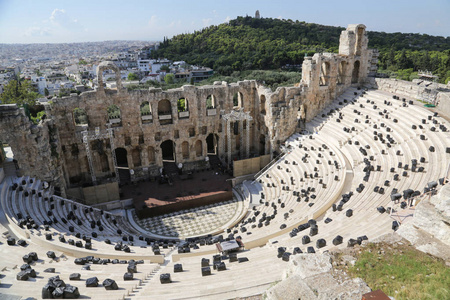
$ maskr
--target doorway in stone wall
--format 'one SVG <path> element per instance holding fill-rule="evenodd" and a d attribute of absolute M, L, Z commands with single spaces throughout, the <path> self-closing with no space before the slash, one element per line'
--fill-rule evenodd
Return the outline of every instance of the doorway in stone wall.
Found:
<path fill-rule="evenodd" d="M 162 143 L 161 142 L 162 157 L 163 161 L 171 162 L 175 162 L 175 145 L 173 141 L 171 140 L 167 140 Z"/>
<path fill-rule="evenodd" d="M 265 142 L 265 140 L 266 138 L 264 134 L 261 134 L 259 140 L 259 154 L 261 155 L 265 155 L 266 140 Z"/>
<path fill-rule="evenodd" d="M 352 83 L 358 83 L 359 77 L 360 62 L 358 60 L 354 62 L 354 66 L 352 74 Z"/>
<path fill-rule="evenodd" d="M 124 183 L 130 181 L 131 177 L 130 175 L 130 171 L 128 166 L 127 151 L 125 148 L 116 148 L 115 151 L 114 149 L 117 163 L 117 170 L 119 174 L 119 179 L 120 183 Z"/>
<path fill-rule="evenodd" d="M 218 155 L 218 142 L 219 138 L 217 134 L 210 133 L 207 137 L 206 139 L 207 147 L 207 154 L 210 155 Z"/>

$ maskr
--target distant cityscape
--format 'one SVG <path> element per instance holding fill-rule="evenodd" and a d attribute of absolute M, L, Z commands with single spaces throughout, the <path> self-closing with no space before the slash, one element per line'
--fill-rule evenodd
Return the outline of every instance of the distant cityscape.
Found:
<path fill-rule="evenodd" d="M 141 84 L 151 80 L 162 82 L 168 74 L 173 74 L 171 77 L 174 82 L 184 81 L 188 83 L 195 83 L 208 78 L 213 75 L 213 69 L 197 66 L 192 66 L 183 61 L 174 62 L 164 58 L 151 59 L 151 52 L 159 47 L 159 42 L 131 41 L 106 41 L 104 42 L 70 43 L 52 44 L 0 44 L 0 95 L 3 91 L 5 86 L 12 80 L 19 78 L 23 80 L 30 80 L 35 90 L 42 96 L 39 101 L 44 102 L 56 96 L 64 96 L 73 93 L 79 93 L 97 88 L 97 65 L 103 61 L 114 61 L 121 71 L 121 76 L 124 86 Z M 104 76 L 105 85 L 109 88 L 115 88 L 115 74 L 106 72 Z"/>

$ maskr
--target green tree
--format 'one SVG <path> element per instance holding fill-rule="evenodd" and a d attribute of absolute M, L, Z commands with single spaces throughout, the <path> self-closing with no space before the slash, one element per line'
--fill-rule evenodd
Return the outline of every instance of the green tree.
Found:
<path fill-rule="evenodd" d="M 78 108 L 75 108 L 73 112 L 74 120 L 76 125 L 81 125 L 88 124 L 88 120 L 86 112 L 82 109 Z"/>
<path fill-rule="evenodd" d="M 161 71 L 164 71 L 169 72 L 170 70 L 169 66 L 167 65 L 162 65 L 160 68 Z"/>
<path fill-rule="evenodd" d="M 166 75 L 164 79 L 164 80 L 166 83 L 167 84 L 173 84 L 174 82 L 174 74 L 169 73 L 169 74 Z"/>
<path fill-rule="evenodd" d="M 60 88 L 59 93 L 58 97 L 59 96 L 61 98 L 66 96 L 70 96 L 70 90 L 65 88 Z"/>
<path fill-rule="evenodd" d="M 132 72 L 128 74 L 127 78 L 130 82 L 131 81 L 139 80 L 139 79 L 138 75 Z"/>
<path fill-rule="evenodd" d="M 186 103 L 185 98 L 179 98 L 177 102 L 177 106 L 178 112 L 182 112 L 186 110 Z"/>
<path fill-rule="evenodd" d="M 4 87 L 4 92 L 0 95 L 0 100 L 2 104 L 11 104 L 15 103 L 23 105 L 26 104 L 30 105 L 34 105 L 39 95 L 36 91 L 34 91 L 31 85 L 30 81 L 26 80 L 22 81 L 12 80 Z"/>
<path fill-rule="evenodd" d="M 45 96 L 49 96 L 49 92 L 48 88 L 44 88 L 44 94 Z"/>

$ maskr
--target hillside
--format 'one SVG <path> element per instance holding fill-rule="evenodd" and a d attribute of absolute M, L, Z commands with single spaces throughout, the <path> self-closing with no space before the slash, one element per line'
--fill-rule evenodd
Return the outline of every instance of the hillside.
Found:
<path fill-rule="evenodd" d="M 201 65 L 213 68 L 218 73 L 222 75 L 229 75 L 234 71 L 261 69 L 265 70 L 276 69 L 290 65 L 298 65 L 302 63 L 305 54 L 312 54 L 316 52 L 338 52 L 340 33 L 344 28 L 297 21 L 266 18 L 258 19 L 250 17 L 239 17 L 227 23 L 208 27 L 190 34 L 181 34 L 169 39 L 164 39 L 159 50 L 153 53 L 153 58 L 164 57 L 174 60 L 183 60 L 191 64 Z M 374 32 L 369 30 L 369 47 L 379 49 L 380 53 L 379 68 L 388 72 L 395 72 L 409 80 L 419 68 L 430 70 L 439 75 L 441 83 L 450 77 L 450 37 L 446 38 L 419 34 Z"/>

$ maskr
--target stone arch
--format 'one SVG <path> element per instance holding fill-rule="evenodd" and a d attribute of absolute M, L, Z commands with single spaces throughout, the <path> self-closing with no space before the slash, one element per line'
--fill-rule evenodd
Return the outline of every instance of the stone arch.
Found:
<path fill-rule="evenodd" d="M 107 114 L 109 123 L 114 124 L 120 123 L 121 121 L 121 112 L 118 106 L 114 104 L 113 104 L 107 107 Z"/>
<path fill-rule="evenodd" d="M 203 148 L 202 142 L 201 140 L 197 140 L 195 143 L 195 149 L 196 155 L 197 157 L 201 157 L 203 155 L 203 151 L 202 146 Z"/>
<path fill-rule="evenodd" d="M 207 154 L 219 155 L 218 154 L 218 150 L 219 136 L 216 134 L 211 133 L 207 136 L 206 140 L 207 146 Z"/>
<path fill-rule="evenodd" d="M 154 147 L 150 146 L 148 148 L 148 160 L 149 164 L 154 164 L 156 160 L 155 157 L 155 151 Z"/>
<path fill-rule="evenodd" d="M 140 104 L 140 112 L 142 123 L 151 123 L 152 121 L 152 114 L 151 107 L 148 101 L 145 101 Z"/>
<path fill-rule="evenodd" d="M 162 151 L 162 157 L 163 161 L 175 161 L 175 143 L 171 140 L 167 140 L 160 144 L 160 146 Z"/>
<path fill-rule="evenodd" d="M 206 108 L 209 109 L 216 108 L 216 100 L 214 95 L 208 95 L 206 99 Z"/>
<path fill-rule="evenodd" d="M 117 164 L 117 166 L 120 167 L 128 168 L 127 150 L 124 148 L 117 148 L 115 149 L 115 153 Z"/>
<path fill-rule="evenodd" d="M 261 95 L 260 98 L 260 104 L 261 114 L 266 115 L 266 99 L 265 95 Z"/>
<path fill-rule="evenodd" d="M 266 139 L 265 135 L 264 134 L 260 134 L 259 141 L 259 154 L 261 155 L 265 155 Z"/>
<path fill-rule="evenodd" d="M 141 160 L 140 149 L 137 147 L 131 151 L 131 154 L 134 168 L 135 167 L 140 167 L 142 163 L 141 164 Z"/>
<path fill-rule="evenodd" d="M 356 28 L 356 34 L 355 51 L 355 55 L 359 56 L 361 55 L 362 43 L 363 38 L 365 33 L 365 26 L 363 25 L 358 25 Z"/>
<path fill-rule="evenodd" d="M 331 70 L 330 64 L 328 61 L 324 61 L 321 65 L 320 80 L 320 84 L 321 86 L 325 86 L 329 85 L 330 77 L 330 68 Z"/>
<path fill-rule="evenodd" d="M 187 141 L 184 141 L 181 145 L 182 155 L 183 159 L 189 159 L 189 145 Z"/>
<path fill-rule="evenodd" d="M 236 92 L 233 97 L 233 107 L 239 108 L 243 107 L 243 94 L 240 92 Z"/>
<path fill-rule="evenodd" d="M 179 98 L 177 102 L 177 108 L 178 112 L 190 111 L 189 110 L 189 106 L 188 99 L 187 99 L 183 97 L 181 98 Z"/>
<path fill-rule="evenodd" d="M 161 125 L 170 124 L 172 124 L 172 109 L 170 101 L 166 99 L 165 99 L 158 101 L 158 115 L 160 122 Z"/>
<path fill-rule="evenodd" d="M 151 115 L 152 111 L 151 113 L 151 106 L 150 106 L 148 101 L 145 101 L 140 104 L 140 112 L 141 116 L 150 115 Z"/>
<path fill-rule="evenodd" d="M 360 61 L 358 60 L 357 59 L 354 63 L 354 65 L 352 73 L 352 83 L 358 83 L 359 81 L 360 64 Z"/>
<path fill-rule="evenodd" d="M 87 125 L 88 125 L 88 118 L 87 114 L 85 110 L 77 107 L 78 108 L 74 108 L 73 113 L 74 124 L 78 126 Z"/>
<path fill-rule="evenodd" d="M 341 61 L 338 66 L 338 74 L 337 83 L 340 84 L 344 84 L 345 82 L 345 77 L 347 66 L 347 62 L 345 61 Z"/>
<path fill-rule="evenodd" d="M 97 73 L 98 91 L 104 91 L 103 80 L 103 72 L 108 69 L 113 70 L 111 71 L 115 72 L 116 82 L 118 92 L 119 94 L 122 89 L 122 84 L 120 70 L 114 62 L 110 61 L 103 61 L 105 62 L 101 62 L 97 68 Z"/>

